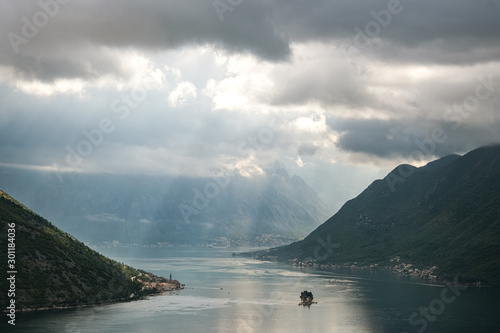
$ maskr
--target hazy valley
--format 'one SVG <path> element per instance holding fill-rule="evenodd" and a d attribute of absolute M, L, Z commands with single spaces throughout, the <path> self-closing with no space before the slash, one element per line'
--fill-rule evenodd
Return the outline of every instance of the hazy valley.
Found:
<path fill-rule="evenodd" d="M 210 178 L 193 178 L 132 175 L 88 174 L 66 174 L 62 183 L 54 173 L 17 170 L 6 168 L 0 168 L 0 187 L 35 211 L 48 219 L 57 226 L 86 242 L 97 244 L 132 244 L 147 245 L 160 243 L 183 244 L 215 244 L 219 246 L 252 244 L 263 246 L 270 246 L 305 237 L 329 216 L 329 210 L 314 191 L 299 176 L 289 176 L 287 172 L 278 162 L 267 168 L 265 174 L 245 177 L 235 173 L 220 174 Z"/>

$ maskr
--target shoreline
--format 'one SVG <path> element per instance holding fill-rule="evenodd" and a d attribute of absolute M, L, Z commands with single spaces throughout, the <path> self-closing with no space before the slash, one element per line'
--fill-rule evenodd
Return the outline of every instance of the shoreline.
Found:
<path fill-rule="evenodd" d="M 318 271 L 326 271 L 330 272 L 341 271 L 386 271 L 396 276 L 405 277 L 412 279 L 416 281 L 425 282 L 432 284 L 445 286 L 450 285 L 462 287 L 483 288 L 491 287 L 492 288 L 498 288 L 499 286 L 486 284 L 480 281 L 466 283 L 432 274 L 437 267 L 434 266 L 429 269 L 423 269 L 423 271 L 427 271 L 423 276 L 418 272 L 413 272 L 405 271 L 405 266 L 402 270 L 400 266 L 381 266 L 378 264 L 365 265 L 361 266 L 353 265 L 320 265 L 316 264 L 298 265 L 294 262 L 291 267 L 310 269 Z"/>
<path fill-rule="evenodd" d="M 358 262 L 346 263 L 341 265 L 333 264 L 318 264 L 313 261 L 308 261 L 302 262 L 297 259 L 291 259 L 284 261 L 279 261 L 276 256 L 266 255 L 268 256 L 259 256 L 252 252 L 243 252 L 241 253 L 233 253 L 232 256 L 251 257 L 258 260 L 292 264 L 291 267 L 306 268 L 321 271 L 332 271 L 347 270 L 351 271 L 362 270 L 364 271 L 369 270 L 383 270 L 388 271 L 395 275 L 408 277 L 413 279 L 441 285 L 450 285 L 466 287 L 481 288 L 499 288 L 499 285 L 489 284 L 479 280 L 471 282 L 464 282 L 452 277 L 445 275 L 439 275 L 435 272 L 438 268 L 436 265 L 429 268 L 420 269 L 411 264 L 404 263 L 399 256 L 393 258 L 386 264 L 379 263 L 363 264 L 358 266 Z"/>
<path fill-rule="evenodd" d="M 167 291 L 160 291 L 160 292 L 129 298 L 120 299 L 97 303 L 83 304 L 78 305 L 56 306 L 48 307 L 32 308 L 28 308 L 16 309 L 16 313 L 25 313 L 43 311 L 47 311 L 54 310 L 56 311 L 61 310 L 65 310 L 81 308 L 85 308 L 97 306 L 102 306 L 120 303 L 125 303 L 137 301 L 146 299 L 150 297 L 160 296 L 165 295 Z M 169 292 L 173 292 L 178 290 L 182 290 L 184 288 L 175 289 L 169 290 Z M 2 313 L 8 313 L 7 311 L 3 310 Z"/>
<path fill-rule="evenodd" d="M 159 277 L 151 273 L 141 273 L 140 275 L 131 277 L 131 280 L 136 280 L 142 283 L 142 288 L 139 295 L 132 293 L 129 297 L 100 302 L 96 303 L 59 305 L 35 307 L 16 308 L 16 313 L 24 313 L 55 310 L 62 310 L 82 308 L 97 306 L 101 306 L 119 303 L 124 303 L 142 300 L 151 297 L 165 295 L 169 292 L 179 291 L 184 289 L 185 285 L 176 280 L 171 280 L 161 277 Z M 4 308 L 1 313 L 9 313 Z"/>
<path fill-rule="evenodd" d="M 75 309 L 80 308 L 84 308 L 98 306 L 102 306 L 120 303 L 125 303 L 137 301 L 146 299 L 152 297 L 166 295 L 167 292 L 172 292 L 184 289 L 183 287 L 178 289 L 174 289 L 165 291 L 161 291 L 154 293 L 138 296 L 130 298 L 125 298 L 107 301 L 106 302 L 83 304 L 62 306 L 64 305 L 58 305 L 50 307 L 28 308 L 16 309 L 16 313 L 20 313 L 22 312 L 26 313 L 31 312 L 45 311 L 56 310 L 56 311 L 61 310 Z M 7 311 L 3 310 L 2 313 L 8 313 Z"/>

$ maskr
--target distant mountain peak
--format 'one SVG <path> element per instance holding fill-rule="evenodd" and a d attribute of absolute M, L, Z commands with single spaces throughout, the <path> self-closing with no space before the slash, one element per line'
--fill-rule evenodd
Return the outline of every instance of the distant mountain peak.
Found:
<path fill-rule="evenodd" d="M 60 184 L 57 178 L 36 171 L 22 170 L 14 172 L 0 168 L 0 185 L 37 211 L 46 216 L 58 226 L 87 242 L 98 243 L 117 240 L 121 243 L 140 243 L 149 244 L 159 242 L 182 243 L 202 243 L 210 239 L 221 237 L 237 238 L 243 236 L 256 237 L 263 234 L 278 234 L 297 239 L 302 237 L 313 229 L 328 216 L 325 206 L 315 191 L 298 177 L 291 177 L 279 161 L 269 166 L 264 174 L 246 177 L 236 173 L 219 174 L 211 178 L 192 178 L 157 176 L 94 174 L 81 174 Z"/>
<path fill-rule="evenodd" d="M 278 175 L 286 179 L 289 179 L 290 177 L 284 166 L 281 162 L 277 160 L 264 169 L 266 172 L 267 173 L 271 175 Z"/>

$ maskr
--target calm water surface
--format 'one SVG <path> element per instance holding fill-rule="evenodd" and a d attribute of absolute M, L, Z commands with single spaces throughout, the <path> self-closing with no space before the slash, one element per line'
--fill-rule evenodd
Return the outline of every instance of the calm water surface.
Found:
<path fill-rule="evenodd" d="M 240 249 L 204 249 L 185 248 L 122 249 L 98 249 L 103 253 L 121 262 L 167 277 L 172 273 L 173 277 L 186 284 L 185 290 L 134 302 L 107 305 L 88 308 L 25 314 L 19 314 L 16 328 L 1 326 L 1 332 L 120 332 L 322 332 L 341 332 L 350 333 L 373 332 L 500 332 L 500 288 L 469 288 L 465 290 L 447 290 L 443 287 L 410 280 L 384 272 L 323 272 L 295 268 L 285 265 L 244 258 L 232 258 L 231 253 Z M 311 290 L 319 304 L 306 308 L 298 306 L 300 291 Z"/>

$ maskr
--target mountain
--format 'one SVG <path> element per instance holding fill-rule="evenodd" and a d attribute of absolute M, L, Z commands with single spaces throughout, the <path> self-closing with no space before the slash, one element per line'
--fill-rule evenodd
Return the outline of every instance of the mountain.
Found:
<path fill-rule="evenodd" d="M 267 168 L 262 175 L 244 177 L 236 173 L 216 175 L 212 178 L 197 178 L 133 175 L 89 174 L 65 173 L 62 183 L 55 173 L 31 171 L 7 168 L 0 168 L 0 186 L 33 209 L 49 219 L 57 226 L 84 241 L 95 243 L 117 241 L 123 243 L 139 243 L 148 244 L 160 242 L 177 243 L 210 243 L 212 239 L 223 238 L 235 239 L 243 236 L 254 237 L 270 234 L 297 239 L 304 237 L 328 217 L 327 209 L 315 192 L 299 176 L 290 176 L 278 162 Z"/>
<path fill-rule="evenodd" d="M 257 253 L 257 257 L 272 257 L 281 260 L 299 259 L 315 261 L 319 264 L 351 265 L 356 262 L 357 266 L 371 264 L 394 265 L 393 258 L 422 269 L 437 266 L 436 272 L 441 278 L 456 279 L 466 282 L 480 281 L 500 286 L 500 145 L 477 148 L 463 156 L 451 155 L 417 168 L 407 165 L 400 165 L 383 179 L 375 181 L 357 197 L 345 203 L 338 212 L 301 241 L 285 246 Z"/>
<path fill-rule="evenodd" d="M 46 220 L 25 207 L 4 192 L 0 190 L 0 222 L 2 235 L 0 243 L 2 257 L 1 270 L 8 277 L 0 279 L 0 304 L 2 309 L 11 313 L 8 306 L 16 310 L 37 309 L 105 303 L 113 301 L 134 299 L 147 294 L 153 294 L 162 290 L 179 288 L 180 284 L 125 265 L 112 260 L 92 250 L 70 235 L 61 231 Z M 160 282 L 160 288 L 152 288 L 152 282 Z"/>

